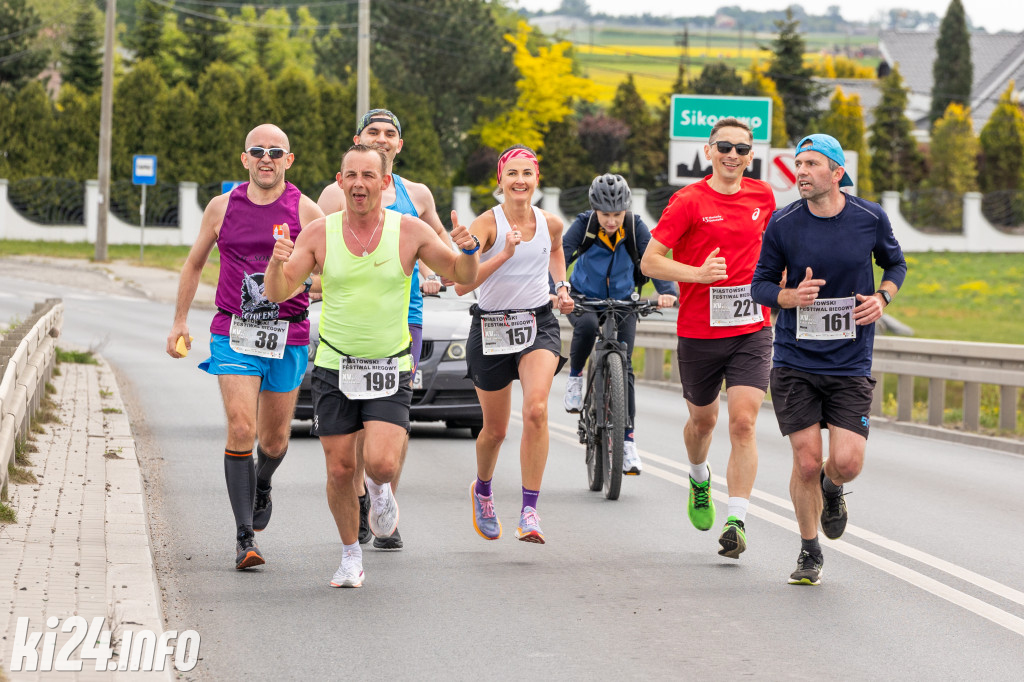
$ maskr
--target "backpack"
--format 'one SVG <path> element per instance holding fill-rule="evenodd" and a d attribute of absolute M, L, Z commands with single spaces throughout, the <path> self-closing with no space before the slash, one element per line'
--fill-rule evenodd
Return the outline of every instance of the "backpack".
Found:
<path fill-rule="evenodd" d="M 640 266 L 641 256 L 638 252 L 636 237 L 636 215 L 631 212 L 626 212 L 623 224 L 625 228 L 625 247 L 634 265 L 633 272 L 634 286 L 639 291 L 651 279 L 643 274 Z M 573 256 L 572 260 L 578 259 L 593 245 L 601 228 L 596 216 L 596 211 L 592 211 L 587 223 L 585 236 Z"/>

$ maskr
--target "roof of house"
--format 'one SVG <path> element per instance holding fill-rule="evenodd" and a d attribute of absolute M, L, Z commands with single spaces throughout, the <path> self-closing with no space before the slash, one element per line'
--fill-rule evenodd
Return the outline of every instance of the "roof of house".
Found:
<path fill-rule="evenodd" d="M 1024 85 L 1024 33 L 1007 33 L 989 34 L 977 32 L 970 35 L 971 58 L 974 76 L 971 97 L 971 108 L 975 131 L 979 132 L 988 120 L 999 99 L 1011 80 L 1015 82 L 1018 94 Z M 933 82 L 933 63 L 935 59 L 938 32 L 882 31 L 879 37 L 879 48 L 884 60 L 891 65 L 897 65 L 909 92 L 907 114 L 918 127 L 927 129 Z"/>

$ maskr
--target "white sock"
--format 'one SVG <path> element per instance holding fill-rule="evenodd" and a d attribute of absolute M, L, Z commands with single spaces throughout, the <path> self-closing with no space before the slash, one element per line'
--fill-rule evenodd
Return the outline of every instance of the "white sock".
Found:
<path fill-rule="evenodd" d="M 698 483 L 702 483 L 706 481 L 710 478 L 710 471 L 706 461 L 699 464 L 690 464 L 690 477 Z"/>
<path fill-rule="evenodd" d="M 343 545 L 343 551 L 344 553 L 359 559 L 361 561 L 362 554 L 360 545 L 358 541 L 350 545 Z"/>
<path fill-rule="evenodd" d="M 371 497 L 375 499 L 384 494 L 385 488 L 388 484 L 378 484 L 372 480 L 369 476 L 364 475 L 365 485 Z"/>
<path fill-rule="evenodd" d="M 749 504 L 749 500 L 741 497 L 728 497 L 728 516 L 735 517 L 741 522 L 745 522 L 745 517 Z"/>

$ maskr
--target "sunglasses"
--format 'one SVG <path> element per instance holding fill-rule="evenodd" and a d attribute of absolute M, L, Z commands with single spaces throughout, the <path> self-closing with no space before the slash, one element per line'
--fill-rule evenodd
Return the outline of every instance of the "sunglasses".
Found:
<path fill-rule="evenodd" d="M 254 158 L 258 159 L 262 159 L 265 155 L 269 154 L 270 158 L 276 160 L 281 158 L 290 152 L 281 148 L 271 148 L 267 149 L 259 146 L 254 146 L 247 149 L 248 154 Z"/>
<path fill-rule="evenodd" d="M 738 155 L 743 156 L 749 154 L 753 146 L 749 144 L 735 144 L 725 141 L 719 141 L 712 144 L 717 147 L 717 148 L 720 153 L 726 154 L 730 152 L 735 148 Z"/>

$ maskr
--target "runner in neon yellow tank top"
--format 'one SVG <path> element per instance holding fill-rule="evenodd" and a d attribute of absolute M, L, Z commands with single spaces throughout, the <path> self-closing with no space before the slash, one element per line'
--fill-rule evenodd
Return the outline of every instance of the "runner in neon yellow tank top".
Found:
<path fill-rule="evenodd" d="M 340 166 L 347 210 L 312 222 L 294 243 L 285 237 L 277 242 L 264 279 L 267 299 L 275 301 L 285 297 L 318 266 L 323 272 L 324 309 L 321 315 L 321 346 L 313 373 L 314 429 L 324 449 L 328 471 L 327 498 L 344 546 L 341 564 L 330 583 L 334 587 L 360 587 L 363 581 L 362 552 L 358 541 L 359 503 L 352 483 L 356 464 L 356 434 L 365 429 L 365 482 L 371 501 L 370 528 L 379 537 L 390 537 L 398 525 L 398 507 L 389 485 L 396 475 L 409 422 L 408 415 L 411 398 L 409 349 L 406 321 L 410 277 L 415 260 L 421 259 L 443 276 L 459 283 L 473 282 L 477 276 L 479 243 L 452 213 L 452 240 L 461 252 L 454 253 L 427 224 L 415 217 L 382 210 L 380 196 L 391 180 L 386 173 L 387 158 L 380 150 L 356 144 L 347 151 Z M 367 327 L 369 314 L 373 314 L 373 327 Z M 365 331 L 371 332 L 367 338 L 358 338 Z"/>

